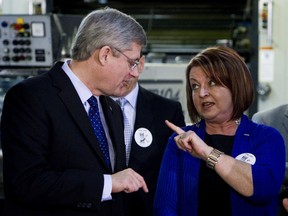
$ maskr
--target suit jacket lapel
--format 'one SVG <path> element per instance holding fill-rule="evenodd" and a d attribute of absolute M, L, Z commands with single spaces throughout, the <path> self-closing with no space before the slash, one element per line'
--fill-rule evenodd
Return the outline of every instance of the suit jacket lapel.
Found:
<path fill-rule="evenodd" d="M 81 101 L 75 89 L 70 80 L 59 66 L 56 70 L 52 70 L 51 75 L 54 82 L 55 87 L 59 88 L 60 90 L 58 95 L 61 99 L 67 108 L 75 122 L 78 126 L 80 132 L 86 137 L 88 142 L 91 146 L 91 147 L 97 154 L 100 157 L 105 167 L 105 160 L 100 148 L 96 137 L 91 126 L 89 119 Z M 57 67 L 57 63 L 56 65 L 55 67 Z"/>
<path fill-rule="evenodd" d="M 140 128 L 145 128 L 149 130 L 152 134 L 153 137 L 155 133 L 154 133 L 153 129 L 154 127 L 153 124 L 153 111 L 151 106 L 149 97 L 143 92 L 140 87 L 138 94 L 137 102 L 136 107 L 136 117 L 135 121 L 133 137 L 132 136 L 131 150 L 129 164 L 131 163 L 133 168 L 137 170 L 141 168 L 141 163 L 137 162 L 144 156 L 138 157 L 143 154 L 147 149 L 144 149 L 137 144 L 134 137 L 136 130 Z"/>
<path fill-rule="evenodd" d="M 150 114 L 153 113 L 151 109 L 152 109 L 150 104 L 149 99 L 145 93 L 144 91 L 143 93 L 141 86 L 139 89 L 137 102 L 136 107 L 136 116 L 134 130 L 134 134 L 139 127 L 150 128 L 151 128 L 151 124 L 153 123 L 153 116 Z M 141 125 L 140 123 L 141 121 Z"/>
<path fill-rule="evenodd" d="M 115 171 L 121 170 L 125 168 L 126 166 L 125 162 L 126 160 L 125 147 L 124 138 L 124 134 L 123 132 L 124 130 L 122 122 L 122 112 L 119 105 L 114 102 L 110 97 L 104 96 L 100 96 L 100 100 L 105 118 L 106 120 L 109 131 L 109 134 L 114 148 L 115 156 L 115 168 L 114 166 Z"/>

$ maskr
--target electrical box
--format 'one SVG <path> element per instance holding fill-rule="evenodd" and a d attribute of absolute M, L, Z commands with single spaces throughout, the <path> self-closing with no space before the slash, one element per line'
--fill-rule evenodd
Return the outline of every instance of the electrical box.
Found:
<path fill-rule="evenodd" d="M 50 15 L 0 15 L 0 68 L 15 68 L 48 67 L 52 66 L 53 60 L 51 28 L 51 19 Z"/>

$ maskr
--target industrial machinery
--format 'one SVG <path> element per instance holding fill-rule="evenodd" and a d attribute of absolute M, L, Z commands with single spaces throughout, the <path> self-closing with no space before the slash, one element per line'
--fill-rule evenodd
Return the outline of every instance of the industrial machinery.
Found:
<path fill-rule="evenodd" d="M 36 74 L 52 66 L 55 56 L 53 53 L 52 34 L 51 15 L 2 15 L 0 18 L 0 107 L 2 111 L 2 104 L 6 91 L 14 84 L 25 78 Z"/>
<path fill-rule="evenodd" d="M 50 16 L 34 15 L 33 16 L 29 15 L 25 16 L 10 15 L 8 16 L 0 16 L 0 62 L 1 68 L 9 68 L 38 67 L 48 67 L 52 65 L 53 60 L 51 28 L 51 21 Z"/>

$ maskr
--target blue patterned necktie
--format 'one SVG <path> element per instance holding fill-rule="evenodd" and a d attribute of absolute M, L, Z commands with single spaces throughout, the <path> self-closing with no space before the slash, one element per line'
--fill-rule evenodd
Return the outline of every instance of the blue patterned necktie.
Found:
<path fill-rule="evenodd" d="M 126 165 L 128 165 L 130 155 L 131 147 L 132 136 L 133 134 L 132 128 L 129 123 L 129 121 L 125 112 L 125 104 L 128 103 L 129 103 L 125 98 L 121 98 L 117 100 L 117 103 L 121 106 L 122 114 L 123 112 L 124 128 L 124 135 L 126 151 Z"/>
<path fill-rule="evenodd" d="M 90 108 L 88 113 L 90 121 L 92 125 L 94 132 L 96 136 L 101 150 L 104 156 L 105 160 L 106 163 L 108 167 L 111 167 L 110 161 L 109 150 L 108 144 L 104 129 L 100 119 L 100 116 L 98 108 L 98 104 L 97 99 L 93 96 L 91 96 L 88 100 L 89 105 L 90 103 Z"/>

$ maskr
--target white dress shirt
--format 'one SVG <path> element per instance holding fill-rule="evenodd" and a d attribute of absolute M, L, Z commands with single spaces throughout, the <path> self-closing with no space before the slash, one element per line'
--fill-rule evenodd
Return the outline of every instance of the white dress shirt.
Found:
<path fill-rule="evenodd" d="M 88 113 L 90 106 L 88 102 L 86 101 L 93 95 L 92 93 L 89 89 L 72 71 L 69 66 L 69 62 L 72 60 L 67 59 L 64 63 L 62 67 L 62 68 L 67 75 L 71 81 L 77 92 L 88 115 Z M 114 170 L 115 158 L 115 154 L 113 148 L 111 139 L 109 135 L 108 128 L 106 121 L 104 117 L 103 110 L 101 104 L 100 102 L 99 104 L 99 96 L 94 96 L 97 98 L 98 102 L 100 116 L 103 127 L 107 138 L 109 149 L 109 153 L 112 169 L 113 170 Z M 109 200 L 113 199 L 112 198 L 111 194 L 112 190 L 112 182 L 111 175 L 104 175 L 104 184 L 102 196 L 102 201 Z M 97 182 L 94 183 L 97 184 Z"/>

